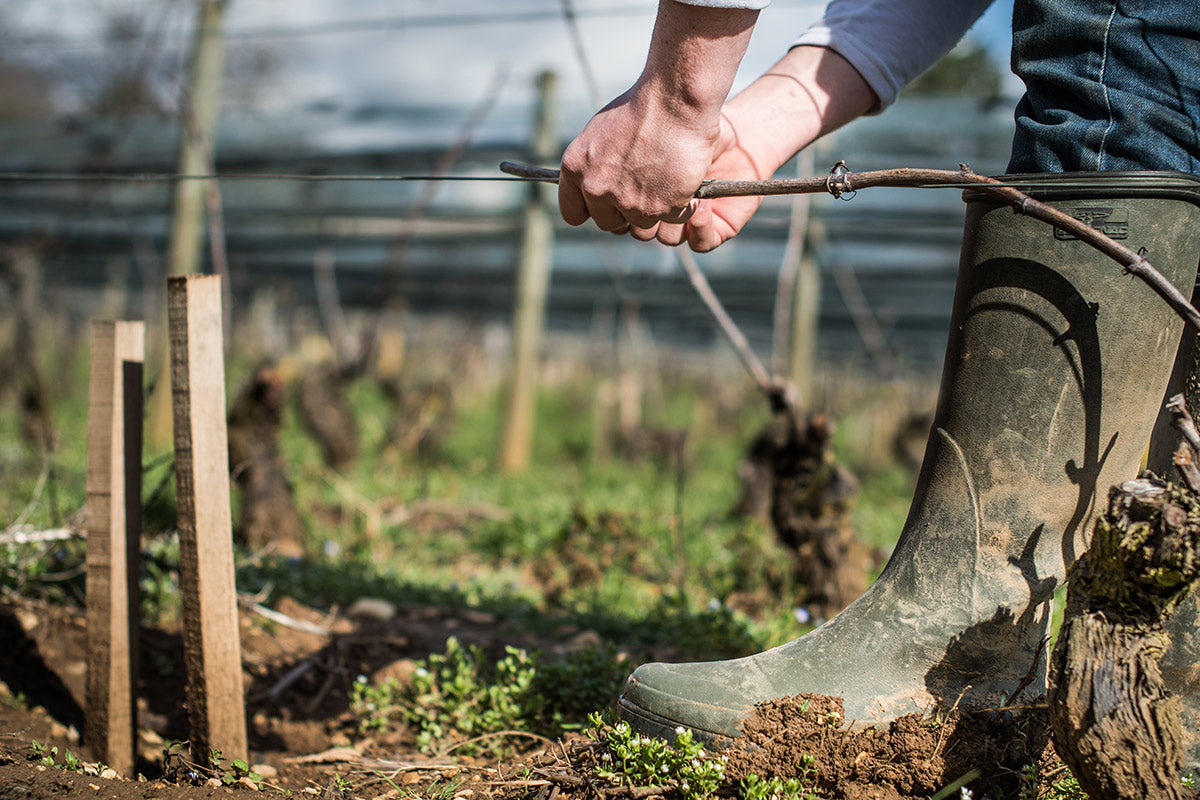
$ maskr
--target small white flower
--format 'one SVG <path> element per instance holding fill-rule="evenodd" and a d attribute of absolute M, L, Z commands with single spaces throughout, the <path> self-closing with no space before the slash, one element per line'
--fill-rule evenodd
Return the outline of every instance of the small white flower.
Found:
<path fill-rule="evenodd" d="M 685 732 L 685 728 L 682 726 L 677 726 L 674 730 L 677 735 L 681 735 Z"/>

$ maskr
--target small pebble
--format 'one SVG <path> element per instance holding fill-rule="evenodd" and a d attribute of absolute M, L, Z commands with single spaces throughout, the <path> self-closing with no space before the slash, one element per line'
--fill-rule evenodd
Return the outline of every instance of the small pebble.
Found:
<path fill-rule="evenodd" d="M 352 617 L 370 619 L 380 621 L 386 621 L 395 617 L 397 609 L 394 604 L 384 599 L 368 597 L 360 597 L 351 604 L 345 611 L 347 616 Z"/>

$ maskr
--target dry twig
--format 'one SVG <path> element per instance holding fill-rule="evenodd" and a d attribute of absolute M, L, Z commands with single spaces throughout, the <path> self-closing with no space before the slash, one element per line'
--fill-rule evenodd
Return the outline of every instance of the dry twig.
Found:
<path fill-rule="evenodd" d="M 82 531 L 72 528 L 61 528 L 42 530 L 34 530 L 30 526 L 22 525 L 18 526 L 14 525 L 4 530 L 0 535 L 0 545 L 16 545 L 49 543 L 84 537 Z"/>
<path fill-rule="evenodd" d="M 459 748 L 467 745 L 498 738 L 515 737 L 528 738 L 540 741 L 552 747 L 555 742 L 541 735 L 529 732 L 516 730 L 504 730 L 485 734 L 454 743 L 435 754 L 435 758 L 443 758 Z"/>
<path fill-rule="evenodd" d="M 1171 415 L 1171 423 L 1180 433 L 1188 444 L 1196 453 L 1200 453 L 1200 432 L 1198 432 L 1193 419 L 1187 408 L 1184 396 L 1182 393 L 1173 396 L 1166 402 L 1166 407 Z"/>
<path fill-rule="evenodd" d="M 261 605 L 254 598 L 240 593 L 237 600 L 239 605 L 271 621 L 298 631 L 324 636 L 332 635 L 334 631 L 327 627 L 295 618 Z"/>
<path fill-rule="evenodd" d="M 1200 466 L 1195 463 L 1200 452 L 1200 435 L 1197 431 L 1194 421 L 1186 406 L 1184 395 L 1180 393 L 1171 397 L 1166 404 L 1172 426 L 1176 428 L 1183 438 L 1173 457 L 1173 463 L 1183 482 L 1194 492 L 1200 492 Z"/>

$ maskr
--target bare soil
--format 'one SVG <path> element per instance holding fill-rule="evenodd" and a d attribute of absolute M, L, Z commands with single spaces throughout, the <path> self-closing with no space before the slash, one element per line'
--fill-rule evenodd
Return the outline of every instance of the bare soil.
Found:
<path fill-rule="evenodd" d="M 70 609 L 21 601 L 0 606 L 0 800 L 80 797 L 108 800 L 194 800 L 267 795 L 371 800 L 375 798 L 428 797 L 440 800 L 543 800 L 650 796 L 633 790 L 593 785 L 587 767 L 597 745 L 577 737 L 557 742 L 514 736 L 515 754 L 504 761 L 421 755 L 405 732 L 363 740 L 348 710 L 347 691 L 356 676 L 405 675 L 416 660 L 443 650 L 448 635 L 499 653 L 506 643 L 551 652 L 595 639 L 588 631 L 557 630 L 553 642 L 526 641 L 487 613 L 409 606 L 387 620 L 330 615 L 289 602 L 277 609 L 298 622 L 329 628 L 328 633 L 306 632 L 243 609 L 241 624 L 251 763 L 264 776 L 263 786 L 192 783 L 162 758 L 167 743 L 187 738 L 183 693 L 183 656 L 177 630 L 143 629 L 141 643 L 140 758 L 136 777 L 110 777 L 40 764 L 33 742 L 59 747 L 59 765 L 67 749 L 87 761 L 93 757 L 78 735 L 83 729 L 86 641 L 83 615 Z M 989 786 L 1014 785 L 1024 764 L 1053 760 L 1044 711 L 1014 711 L 951 715 L 941 720 L 902 718 L 885 731 L 844 729 L 839 699 L 814 696 L 777 700 L 763 705 L 746 726 L 745 747 L 729 751 L 728 774 L 796 775 L 803 755 L 813 756 L 821 798 L 925 798 L 974 769 L 983 774 L 971 784 L 980 798 Z"/>
<path fill-rule="evenodd" d="M 818 767 L 815 785 L 822 797 L 891 798 L 928 797 L 976 770 L 980 775 L 969 782 L 977 797 L 997 789 L 1005 796 L 1014 796 L 1025 764 L 1051 765 L 1056 759 L 1050 741 L 1049 722 L 1044 708 L 953 712 L 943 717 L 903 716 L 884 729 L 848 730 L 840 699 L 811 694 L 762 703 L 745 725 L 744 745 L 731 757 L 726 774 L 736 779 L 750 773 L 798 778 L 805 755 Z"/>

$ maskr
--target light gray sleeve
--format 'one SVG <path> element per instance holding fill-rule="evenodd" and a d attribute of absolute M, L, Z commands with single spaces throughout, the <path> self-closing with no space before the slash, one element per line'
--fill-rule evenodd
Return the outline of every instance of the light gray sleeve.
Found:
<path fill-rule="evenodd" d="M 689 5 L 716 8 L 729 8 L 755 10 L 760 10 L 764 8 L 769 4 L 770 0 L 674 0 L 678 2 Z"/>
<path fill-rule="evenodd" d="M 846 59 L 863 77 L 880 98 L 882 108 L 890 105 L 903 87 L 916 78 L 956 45 L 963 35 L 994 0 L 832 0 L 826 8 L 824 17 L 800 36 L 794 45 L 811 45 L 828 47 Z"/>

